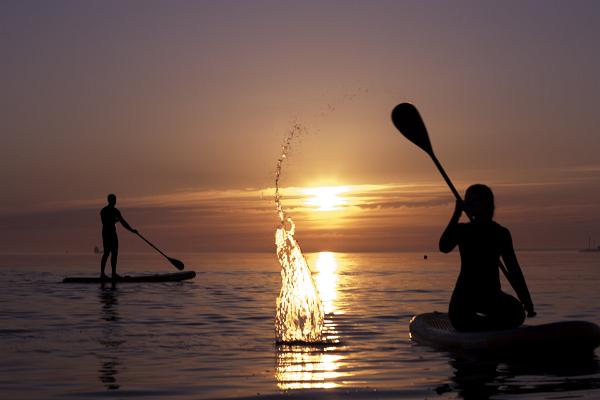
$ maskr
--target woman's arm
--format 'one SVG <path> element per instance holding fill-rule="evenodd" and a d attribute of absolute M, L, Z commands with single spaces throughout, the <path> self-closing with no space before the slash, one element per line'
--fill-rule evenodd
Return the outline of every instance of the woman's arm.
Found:
<path fill-rule="evenodd" d="M 531 297 L 523 274 L 519 264 L 513 247 L 512 238 L 510 232 L 506 229 L 506 235 L 503 241 L 502 257 L 510 276 L 510 282 L 518 297 L 527 312 L 528 317 L 532 317 L 536 315 Z"/>
<path fill-rule="evenodd" d="M 448 225 L 440 238 L 439 243 L 439 250 L 444 253 L 450 253 L 458 243 L 458 235 L 457 230 L 458 226 L 458 222 L 462 213 L 462 209 L 461 205 L 457 200 L 454 212 L 452 216 Z"/>

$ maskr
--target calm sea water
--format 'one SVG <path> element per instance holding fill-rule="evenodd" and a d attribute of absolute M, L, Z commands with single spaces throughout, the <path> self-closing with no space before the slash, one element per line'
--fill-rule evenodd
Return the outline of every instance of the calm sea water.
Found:
<path fill-rule="evenodd" d="M 325 347 L 287 347 L 274 345 L 274 311 L 280 284 L 279 267 L 273 254 L 194 254 L 176 255 L 199 274 L 193 282 L 154 284 L 120 284 L 114 288 L 97 285 L 67 285 L 59 283 L 65 275 L 96 275 L 99 257 L 92 255 L 2 255 L 0 267 L 3 277 L 0 283 L 0 392 L 2 398 L 28 399 L 121 398 L 148 397 L 178 399 L 282 397 L 303 398 L 506 399 L 600 398 L 600 365 L 597 359 L 570 363 L 554 362 L 510 364 L 463 358 L 410 342 L 407 325 L 414 314 L 435 310 L 445 311 L 458 269 L 457 256 L 431 253 L 426 261 L 421 253 L 352 254 L 344 253 L 318 253 L 307 255 L 326 308 L 328 333 L 339 340 L 339 344 Z M 554 252 L 523 252 L 519 254 L 539 316 L 527 323 L 534 324 L 567 319 L 582 319 L 600 323 L 600 253 Z M 165 272 L 173 268 L 153 254 L 123 255 L 120 260 L 120 273 Z"/>

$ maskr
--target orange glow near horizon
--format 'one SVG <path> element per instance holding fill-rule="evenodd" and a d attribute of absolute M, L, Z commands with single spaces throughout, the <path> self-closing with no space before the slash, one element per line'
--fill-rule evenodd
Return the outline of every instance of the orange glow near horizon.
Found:
<path fill-rule="evenodd" d="M 315 207 L 317 211 L 334 211 L 349 203 L 348 200 L 340 195 L 349 191 L 348 186 L 327 186 L 323 187 L 308 188 L 304 190 L 304 193 L 311 196 L 306 202 L 307 205 Z"/>

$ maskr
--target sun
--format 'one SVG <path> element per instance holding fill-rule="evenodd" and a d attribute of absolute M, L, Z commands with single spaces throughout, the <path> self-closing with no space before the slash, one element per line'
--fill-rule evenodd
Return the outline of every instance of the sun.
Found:
<path fill-rule="evenodd" d="M 331 186 L 329 187 L 324 187 L 308 188 L 304 190 L 304 193 L 311 196 L 307 201 L 306 204 L 312 206 L 316 206 L 318 211 L 331 211 L 339 209 L 342 206 L 348 203 L 347 199 L 340 196 L 343 193 L 347 192 L 348 188 L 344 186 Z"/>

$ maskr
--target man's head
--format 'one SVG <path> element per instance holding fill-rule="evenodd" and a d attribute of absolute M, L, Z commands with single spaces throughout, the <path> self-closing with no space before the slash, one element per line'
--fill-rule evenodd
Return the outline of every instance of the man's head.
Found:
<path fill-rule="evenodd" d="M 107 197 L 107 198 L 109 205 L 113 206 L 116 205 L 116 200 L 117 202 L 116 195 L 114 194 L 109 194 Z"/>
<path fill-rule="evenodd" d="M 492 220 L 494 213 L 494 197 L 492 191 L 488 186 L 481 184 L 475 184 L 468 188 L 465 195 L 465 203 L 474 220 L 480 221 L 487 220 Z"/>

